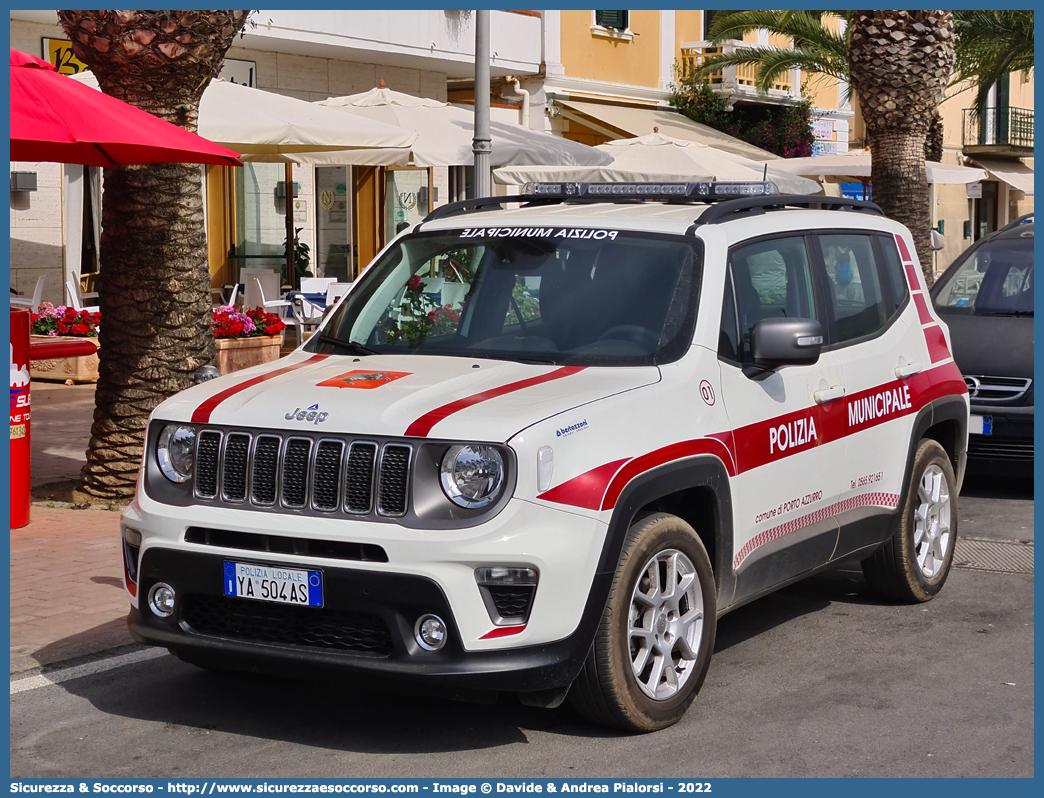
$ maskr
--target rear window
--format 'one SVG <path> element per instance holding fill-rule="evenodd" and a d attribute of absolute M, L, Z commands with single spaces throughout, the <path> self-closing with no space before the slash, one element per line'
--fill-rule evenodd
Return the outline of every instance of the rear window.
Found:
<path fill-rule="evenodd" d="M 1026 237 L 998 239 L 992 240 L 969 252 L 965 259 L 947 272 L 932 293 L 939 312 L 964 315 L 1033 315 L 1033 235 Z"/>

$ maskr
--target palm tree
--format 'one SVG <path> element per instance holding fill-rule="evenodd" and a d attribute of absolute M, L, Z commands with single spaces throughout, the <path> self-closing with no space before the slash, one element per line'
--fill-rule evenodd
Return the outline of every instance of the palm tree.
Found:
<path fill-rule="evenodd" d="M 925 10 L 878 11 L 855 11 L 851 24 L 848 54 L 850 79 L 862 110 L 871 151 L 874 198 L 887 216 L 906 225 L 910 229 L 928 285 L 932 282 L 929 194 L 925 169 L 924 144 L 930 121 L 942 99 L 952 71 L 954 59 L 953 14 L 949 11 Z"/>
<path fill-rule="evenodd" d="M 685 77 L 691 80 L 704 80 L 724 67 L 756 64 L 758 68 L 755 85 L 759 91 L 766 92 L 782 77 L 795 68 L 844 81 L 848 81 L 847 47 L 848 33 L 832 31 L 825 22 L 832 18 L 846 21 L 853 12 L 792 10 L 788 11 L 760 10 L 717 11 L 707 35 L 715 45 L 730 40 L 739 40 L 752 31 L 763 30 L 790 38 L 793 43 L 792 47 L 782 48 L 760 46 L 738 49 L 734 52 L 711 56 Z"/>
<path fill-rule="evenodd" d="M 977 90 L 976 109 L 984 109 L 989 89 L 1007 74 L 1018 71 L 1031 70 L 1034 65 L 1034 12 L 1030 10 L 954 11 L 955 56 L 956 81 L 970 80 Z"/>
<path fill-rule="evenodd" d="M 95 417 L 83 475 L 85 492 L 107 499 L 134 495 L 148 415 L 161 401 L 192 384 L 195 371 L 216 358 L 210 318 L 211 302 L 200 167 L 187 164 L 155 164 L 105 170 L 100 253 L 104 267 L 100 274 L 99 301 L 102 315 Z M 91 68 L 104 92 L 195 133 L 200 96 L 221 67 L 225 52 L 243 28 L 250 12 L 243 10 L 87 10 L 62 10 L 57 13 L 77 57 Z"/>

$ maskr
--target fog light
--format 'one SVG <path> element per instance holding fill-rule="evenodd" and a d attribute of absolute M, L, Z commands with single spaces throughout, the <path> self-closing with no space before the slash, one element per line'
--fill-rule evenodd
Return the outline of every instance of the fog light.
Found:
<path fill-rule="evenodd" d="M 448 632 L 445 624 L 441 618 L 432 614 L 427 614 L 418 619 L 415 628 L 415 636 L 417 643 L 426 651 L 437 651 L 445 645 L 448 637 Z"/>
<path fill-rule="evenodd" d="M 174 612 L 175 591 L 170 585 L 161 582 L 153 585 L 149 592 L 148 601 L 149 606 L 154 613 L 161 617 L 168 617 Z"/>

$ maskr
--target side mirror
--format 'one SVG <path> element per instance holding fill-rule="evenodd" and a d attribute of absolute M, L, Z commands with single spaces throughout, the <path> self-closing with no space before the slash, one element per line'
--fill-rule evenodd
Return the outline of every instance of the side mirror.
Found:
<path fill-rule="evenodd" d="M 751 351 L 754 364 L 762 368 L 771 369 L 795 365 L 812 365 L 818 361 L 824 341 L 822 328 L 818 320 L 799 318 L 769 318 L 757 322 L 751 330 Z"/>

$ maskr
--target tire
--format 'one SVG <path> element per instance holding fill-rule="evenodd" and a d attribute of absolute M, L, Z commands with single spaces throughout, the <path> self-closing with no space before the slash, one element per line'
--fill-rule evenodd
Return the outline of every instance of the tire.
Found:
<path fill-rule="evenodd" d="M 900 529 L 872 555 L 861 563 L 864 575 L 871 589 L 882 598 L 912 603 L 926 602 L 937 596 L 948 576 L 952 563 L 958 524 L 956 479 L 948 455 L 940 444 L 933 440 L 921 439 L 915 454 L 902 512 Z"/>
<path fill-rule="evenodd" d="M 567 697 L 577 712 L 588 720 L 604 726 L 638 732 L 650 732 L 671 726 L 682 717 L 703 684 L 713 651 L 716 626 L 716 587 L 707 551 L 691 526 L 676 516 L 656 512 L 637 521 L 629 528 L 606 606 L 590 652 Z M 661 585 L 666 582 L 675 585 L 668 598 L 662 595 Z M 645 633 L 634 635 L 631 620 L 636 620 Z M 663 652 L 670 654 L 670 665 L 662 668 Z M 656 574 L 656 585 L 649 581 Z"/>

